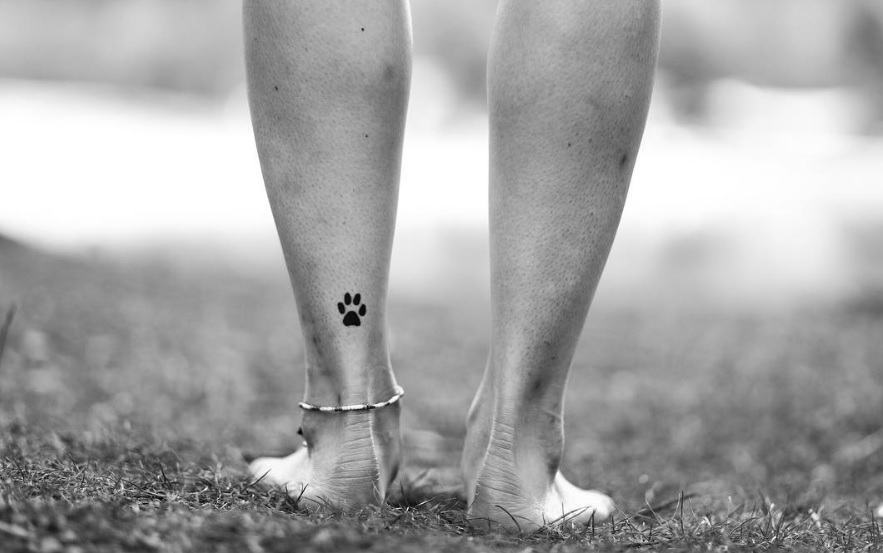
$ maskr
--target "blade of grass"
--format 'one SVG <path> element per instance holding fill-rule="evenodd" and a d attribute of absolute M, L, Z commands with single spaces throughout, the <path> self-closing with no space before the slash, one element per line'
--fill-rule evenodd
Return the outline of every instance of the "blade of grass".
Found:
<path fill-rule="evenodd" d="M 516 525 L 519 534 L 522 534 L 523 532 L 520 525 L 514 516 L 507 510 L 503 507 L 499 505 L 495 505 L 497 507 L 504 511 L 513 521 Z"/>

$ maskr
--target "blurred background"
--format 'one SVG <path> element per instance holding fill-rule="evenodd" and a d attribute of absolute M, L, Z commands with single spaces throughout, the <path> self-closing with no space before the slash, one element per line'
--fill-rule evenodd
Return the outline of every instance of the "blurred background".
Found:
<path fill-rule="evenodd" d="M 883 136 L 883 0 L 666 0 L 659 71 L 652 109 L 627 208 L 598 301 L 646 302 L 681 289 L 702 302 L 777 308 L 808 300 L 825 301 L 878 291 L 883 277 Z M 257 267 L 279 264 L 279 251 L 262 185 L 246 108 L 239 0 L 0 0 L 0 233 L 52 249 L 155 253 L 179 250 Z M 455 278 L 459 290 L 467 279 L 478 290 L 486 289 L 486 164 L 485 55 L 495 8 L 493 0 L 413 0 L 415 56 L 392 290 L 415 295 Z"/>
<path fill-rule="evenodd" d="M 578 484 L 603 483 L 636 508 L 701 481 L 744 485 L 743 502 L 758 488 L 816 504 L 826 494 L 879 504 L 883 497 L 883 142 L 883 0 L 664 0 L 662 47 L 653 103 L 622 224 L 576 355 L 568 398 L 566 468 Z M 82 427 L 88 440 L 107 429 L 143 423 L 156 432 L 210 441 L 208 452 L 231 446 L 283 450 L 296 446 L 294 398 L 302 398 L 302 352 L 294 307 L 258 165 L 246 103 L 239 0 L 0 0 L 0 328 L 6 306 L 18 304 L 0 371 L 0 425 L 48 421 L 50 428 Z M 412 0 L 415 56 L 390 296 L 393 365 L 409 395 L 404 404 L 412 467 L 446 461 L 456 476 L 457 440 L 462 439 L 463 417 L 486 360 L 488 325 L 486 50 L 496 4 L 492 0 Z"/>

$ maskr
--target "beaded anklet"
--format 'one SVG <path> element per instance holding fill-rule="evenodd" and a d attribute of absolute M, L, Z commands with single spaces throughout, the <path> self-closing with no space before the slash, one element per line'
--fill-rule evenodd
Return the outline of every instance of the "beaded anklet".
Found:
<path fill-rule="evenodd" d="M 340 406 L 317 406 L 303 402 L 298 403 L 300 408 L 309 411 L 314 411 L 334 413 L 357 411 L 363 411 L 376 409 L 388 406 L 393 404 L 403 397 L 405 391 L 399 386 L 394 386 L 395 394 L 389 399 L 382 402 L 371 404 L 359 404 Z"/>

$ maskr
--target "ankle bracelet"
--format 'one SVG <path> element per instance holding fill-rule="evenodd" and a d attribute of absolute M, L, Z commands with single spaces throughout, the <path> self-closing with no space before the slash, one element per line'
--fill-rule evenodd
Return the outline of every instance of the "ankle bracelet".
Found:
<path fill-rule="evenodd" d="M 395 394 L 389 399 L 382 402 L 370 404 L 359 404 L 340 406 L 317 406 L 303 402 L 298 403 L 300 408 L 309 411 L 331 412 L 334 413 L 354 411 L 363 411 L 376 409 L 388 406 L 397 402 L 404 394 L 404 390 L 399 386 L 394 386 Z"/>

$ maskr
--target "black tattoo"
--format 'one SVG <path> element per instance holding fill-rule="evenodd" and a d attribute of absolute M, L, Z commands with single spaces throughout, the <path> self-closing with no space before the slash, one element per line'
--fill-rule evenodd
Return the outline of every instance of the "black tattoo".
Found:
<path fill-rule="evenodd" d="M 343 322 L 344 326 L 361 326 L 361 317 L 366 315 L 367 309 L 365 305 L 361 303 L 361 296 L 358 292 L 353 296 L 345 292 L 344 301 L 337 304 L 338 309 L 341 315 L 344 315 Z"/>

